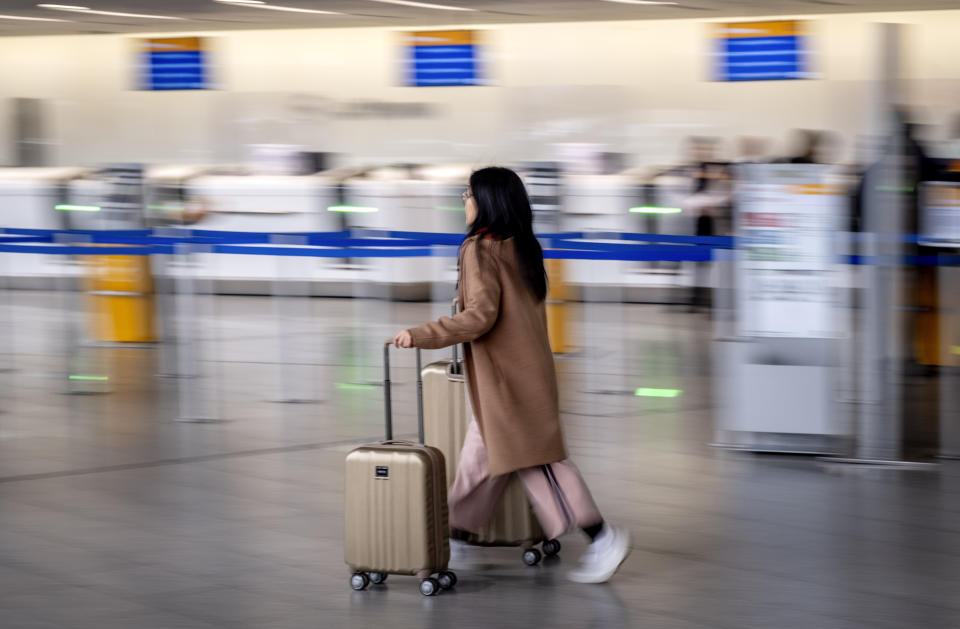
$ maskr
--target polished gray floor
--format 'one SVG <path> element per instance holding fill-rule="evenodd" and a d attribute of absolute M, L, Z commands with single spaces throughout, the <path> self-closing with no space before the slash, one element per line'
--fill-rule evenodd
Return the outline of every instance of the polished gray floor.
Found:
<path fill-rule="evenodd" d="M 412 578 L 392 577 L 386 585 L 352 593 L 341 555 L 343 456 L 354 444 L 379 437 L 382 426 L 378 343 L 397 329 L 443 312 L 445 306 L 360 300 L 316 300 L 275 304 L 259 297 L 206 299 L 192 328 L 201 367 L 198 378 L 157 377 L 158 372 L 176 373 L 177 361 L 152 349 L 64 349 L 64 313 L 55 294 L 5 293 L 0 343 L 0 449 L 0 628 L 99 628 L 556 627 L 904 629 L 960 627 L 960 469 L 949 463 L 934 471 L 894 471 L 824 466 L 813 459 L 736 454 L 713 449 L 710 332 L 707 317 L 661 306 L 596 305 L 571 309 L 578 352 L 560 361 L 564 418 L 571 450 L 608 519 L 632 529 L 633 554 L 611 585 L 570 585 L 562 577 L 583 547 L 582 539 L 569 537 L 559 560 L 529 569 L 514 549 L 459 549 L 452 565 L 461 578 L 457 590 L 426 600 Z M 397 432 L 414 433 L 413 356 L 397 356 Z M 629 394 L 637 387 L 682 389 L 676 398 L 640 398 Z M 177 422 L 180 415 L 204 415 L 216 422 Z M 192 410 L 185 413 L 179 388 L 186 386 Z M 71 387 L 108 393 L 65 395 Z M 67 380 L 67 373 L 110 379 Z M 290 397 L 313 403 L 277 403 Z"/>

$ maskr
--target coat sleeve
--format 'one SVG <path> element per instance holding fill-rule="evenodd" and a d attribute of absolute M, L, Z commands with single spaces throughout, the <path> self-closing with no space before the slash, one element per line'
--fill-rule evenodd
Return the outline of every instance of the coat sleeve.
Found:
<path fill-rule="evenodd" d="M 480 245 L 477 240 L 465 242 L 461 265 L 461 280 L 464 291 L 464 302 L 462 311 L 452 317 L 444 317 L 409 330 L 412 336 L 414 346 L 423 349 L 437 349 L 460 343 L 470 342 L 482 336 L 492 328 L 498 317 L 501 297 L 501 288 L 499 280 L 497 255 L 491 251 L 486 251 L 481 262 L 479 254 Z"/>

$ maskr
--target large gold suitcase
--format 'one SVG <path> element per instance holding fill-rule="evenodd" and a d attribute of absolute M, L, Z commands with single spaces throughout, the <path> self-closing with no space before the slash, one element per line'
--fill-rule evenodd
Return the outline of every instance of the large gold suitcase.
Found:
<path fill-rule="evenodd" d="M 446 464 L 446 477 L 448 485 L 452 486 L 460 460 L 460 455 L 470 419 L 466 402 L 466 388 L 462 362 L 458 359 L 457 348 L 454 345 L 452 358 L 431 363 L 422 369 L 424 421 L 424 443 L 442 450 Z M 555 540 L 546 540 L 517 474 L 513 474 L 487 525 L 478 533 L 455 532 L 456 538 L 473 545 L 486 546 L 520 546 L 524 548 L 523 559 L 529 565 L 536 565 L 542 557 L 541 552 L 533 547 L 542 542 L 543 553 L 551 557 L 560 551 L 560 543 Z M 456 315 L 456 301 L 453 310 Z"/>
<path fill-rule="evenodd" d="M 388 574 L 416 575 L 421 578 L 420 592 L 428 597 L 456 585 L 456 576 L 447 569 L 450 555 L 446 492 L 447 488 L 444 458 L 440 450 L 420 443 L 393 440 L 389 348 L 388 343 L 384 348 L 386 440 L 357 447 L 346 456 L 344 560 L 351 568 L 351 587 L 356 590 L 384 582 Z M 419 381 L 420 353 L 417 349 L 418 407 L 421 441 L 423 433 L 423 405 L 420 396 L 422 385 Z"/>

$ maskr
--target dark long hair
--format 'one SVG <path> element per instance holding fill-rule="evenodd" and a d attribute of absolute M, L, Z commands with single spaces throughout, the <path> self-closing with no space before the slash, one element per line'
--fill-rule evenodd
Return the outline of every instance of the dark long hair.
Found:
<path fill-rule="evenodd" d="M 533 214 L 528 194 L 520 177 L 512 170 L 501 167 L 489 167 L 475 171 L 470 178 L 470 186 L 477 208 L 477 215 L 468 232 L 468 237 L 480 233 L 499 239 L 513 238 L 520 271 L 526 283 L 538 300 L 544 300 L 547 293 L 547 278 L 544 266 L 542 249 L 533 231 Z"/>

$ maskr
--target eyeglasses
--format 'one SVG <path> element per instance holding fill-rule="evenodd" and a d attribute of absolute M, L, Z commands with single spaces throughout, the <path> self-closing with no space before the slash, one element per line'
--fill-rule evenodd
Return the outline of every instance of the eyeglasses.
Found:
<path fill-rule="evenodd" d="M 461 195 L 462 200 L 465 204 L 468 199 L 469 199 L 473 197 L 472 193 L 469 189 L 464 191 Z"/>

